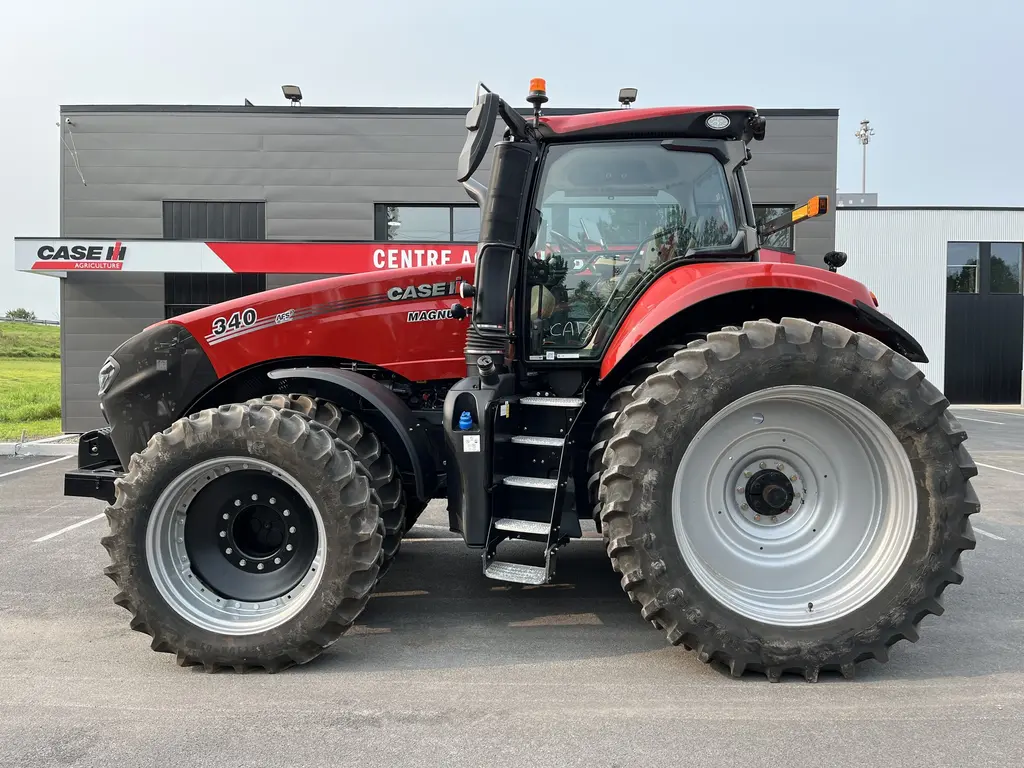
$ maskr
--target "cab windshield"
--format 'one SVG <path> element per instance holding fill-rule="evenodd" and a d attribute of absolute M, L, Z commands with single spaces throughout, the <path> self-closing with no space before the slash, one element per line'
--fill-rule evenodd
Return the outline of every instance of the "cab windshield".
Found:
<path fill-rule="evenodd" d="M 658 141 L 554 145 L 548 152 L 536 207 L 542 212 L 538 234 L 529 252 L 527 276 L 530 293 L 532 352 L 551 359 L 560 356 L 585 357 L 599 353 L 609 331 L 615 327 L 634 290 L 663 265 L 692 253 L 729 249 L 734 244 L 738 228 L 724 166 L 710 153 L 669 150 Z"/>

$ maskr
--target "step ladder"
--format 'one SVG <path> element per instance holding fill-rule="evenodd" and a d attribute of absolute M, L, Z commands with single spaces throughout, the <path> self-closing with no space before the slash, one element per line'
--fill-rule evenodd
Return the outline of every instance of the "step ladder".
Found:
<path fill-rule="evenodd" d="M 483 558 L 483 572 L 486 577 L 500 581 L 531 585 L 540 585 L 550 582 L 554 574 L 557 551 L 568 543 L 569 538 L 561 533 L 561 519 L 567 485 L 571 482 L 569 475 L 574 428 L 584 402 L 583 398 L 569 397 L 526 396 L 517 399 L 512 398 L 500 404 L 499 408 L 548 409 L 562 409 L 569 419 L 569 425 L 562 435 L 532 434 L 512 434 L 509 443 L 518 450 L 545 448 L 559 451 L 557 477 L 539 477 L 520 474 L 495 474 L 496 482 L 492 492 L 497 500 L 503 489 L 524 489 L 526 493 L 535 494 L 537 506 L 549 509 L 546 521 L 520 519 L 496 514 L 492 517 Z M 529 541 L 542 545 L 543 566 L 496 559 L 499 545 L 509 540 Z M 531 419 L 527 416 L 524 422 L 531 423 Z M 498 510 L 498 503 L 491 506 Z"/>

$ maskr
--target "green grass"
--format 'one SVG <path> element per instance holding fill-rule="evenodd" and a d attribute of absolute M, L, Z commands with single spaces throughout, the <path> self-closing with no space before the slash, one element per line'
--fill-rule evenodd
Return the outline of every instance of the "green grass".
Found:
<path fill-rule="evenodd" d="M 23 434 L 30 439 L 61 434 L 60 387 L 61 368 L 59 336 L 59 327 L 0 322 L 0 441 L 20 440 Z"/>
<path fill-rule="evenodd" d="M 58 326 L 36 325 L 25 323 L 0 322 L 0 358 L 37 358 L 60 359 L 60 330 Z"/>

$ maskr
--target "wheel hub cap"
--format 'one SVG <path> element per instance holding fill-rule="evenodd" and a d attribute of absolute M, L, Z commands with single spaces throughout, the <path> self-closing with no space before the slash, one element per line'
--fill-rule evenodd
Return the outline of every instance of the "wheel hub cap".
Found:
<path fill-rule="evenodd" d="M 760 471 L 749 480 L 744 490 L 744 495 L 749 506 L 757 513 L 763 515 L 773 515 L 784 511 L 788 511 L 794 499 L 793 487 L 789 478 L 777 469 L 766 469 Z"/>

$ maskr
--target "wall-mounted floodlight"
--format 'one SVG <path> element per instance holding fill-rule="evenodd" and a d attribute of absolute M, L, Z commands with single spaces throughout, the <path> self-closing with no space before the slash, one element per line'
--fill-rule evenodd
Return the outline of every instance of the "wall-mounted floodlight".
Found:
<path fill-rule="evenodd" d="M 293 106 L 300 104 L 302 99 L 302 93 L 300 88 L 295 85 L 282 85 L 282 91 L 286 99 L 287 99 L 291 102 Z"/>
<path fill-rule="evenodd" d="M 636 101 L 638 92 L 636 88 L 623 88 L 619 90 L 618 99 L 623 108 L 630 108 L 630 105 Z"/>

